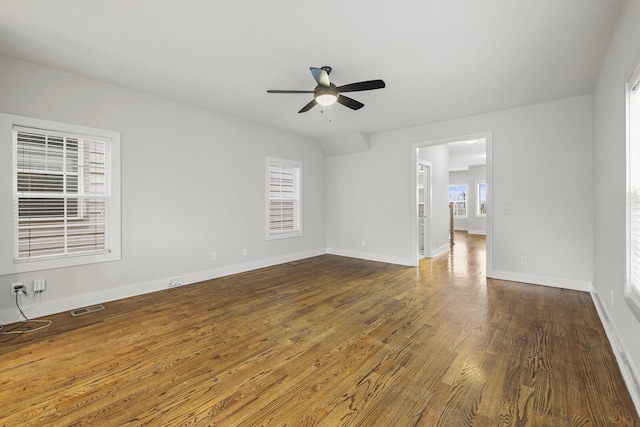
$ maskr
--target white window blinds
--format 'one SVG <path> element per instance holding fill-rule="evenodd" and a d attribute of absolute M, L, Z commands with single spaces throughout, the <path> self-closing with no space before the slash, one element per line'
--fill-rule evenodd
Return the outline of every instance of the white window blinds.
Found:
<path fill-rule="evenodd" d="M 301 163 L 297 162 L 284 161 L 273 159 L 267 159 L 267 227 L 266 232 L 267 238 L 290 237 L 293 235 L 299 235 L 301 232 Z"/>
<path fill-rule="evenodd" d="M 109 248 L 107 224 L 109 215 L 110 169 L 109 141 L 80 135 L 13 126 L 14 152 L 13 194 L 14 216 L 14 260 L 19 261 L 102 253 L 107 252 Z"/>
<path fill-rule="evenodd" d="M 629 141 L 628 140 L 629 158 L 629 222 L 628 226 L 629 230 L 629 286 L 630 290 L 639 301 L 640 299 L 640 80 L 637 73 L 635 78 L 630 86 L 629 94 L 628 117 Z"/>

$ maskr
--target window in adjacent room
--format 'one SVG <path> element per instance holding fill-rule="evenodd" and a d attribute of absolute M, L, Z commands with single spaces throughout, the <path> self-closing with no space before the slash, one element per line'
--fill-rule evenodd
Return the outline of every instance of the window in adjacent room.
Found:
<path fill-rule="evenodd" d="M 12 267 L 6 270 L 7 259 L 3 259 L 2 272 L 17 272 L 107 261 L 119 258 L 119 200 L 114 202 L 113 181 L 113 160 L 114 144 L 119 144 L 119 134 L 111 132 L 25 118 L 14 120 L 10 130 L 12 141 L 11 193 L 12 241 Z M 7 131 L 7 126 L 2 126 L 1 131 Z"/>
<path fill-rule="evenodd" d="M 453 202 L 453 209 L 454 217 L 459 218 L 467 218 L 467 184 L 457 184 L 455 185 L 449 185 L 449 202 Z"/>
<path fill-rule="evenodd" d="M 627 276 L 625 294 L 625 300 L 636 316 L 640 319 L 640 67 L 627 83 L 627 157 L 628 161 L 627 170 L 627 234 L 628 238 L 627 255 Z"/>
<path fill-rule="evenodd" d="M 302 236 L 302 162 L 270 158 L 266 158 L 266 169 L 266 239 L 275 239 Z"/>
<path fill-rule="evenodd" d="M 476 217 L 481 218 L 486 217 L 487 195 L 487 186 L 486 182 L 482 181 L 478 181 L 476 184 L 476 214 L 475 212 Z"/>

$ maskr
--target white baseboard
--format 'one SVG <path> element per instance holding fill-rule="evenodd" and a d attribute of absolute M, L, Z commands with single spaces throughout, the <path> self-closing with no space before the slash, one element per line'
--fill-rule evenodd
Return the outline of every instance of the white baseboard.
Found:
<path fill-rule="evenodd" d="M 486 230 L 473 230 L 471 229 L 467 231 L 468 234 L 477 235 L 486 235 Z"/>
<path fill-rule="evenodd" d="M 373 261 L 415 267 L 415 260 L 411 260 L 410 258 L 397 257 L 357 251 L 346 250 L 334 248 L 328 248 L 327 251 L 328 254 L 368 260 Z"/>
<path fill-rule="evenodd" d="M 447 245 L 442 245 L 441 247 L 434 249 L 432 249 L 431 254 L 429 257 L 429 258 L 433 258 L 443 254 L 449 251 L 450 251 L 450 244 L 445 244 Z"/>
<path fill-rule="evenodd" d="M 83 294 L 33 304 L 33 300 L 21 298 L 21 308 L 29 318 L 38 318 L 79 308 L 149 293 L 167 289 L 167 284 L 170 276 L 149 281 Z M 322 248 L 274 257 L 207 270 L 182 274 L 183 286 L 221 277 L 294 261 L 326 254 L 326 249 Z M 0 310 L 0 324 L 9 324 L 23 320 L 16 307 Z"/>
<path fill-rule="evenodd" d="M 640 374 L 632 359 L 627 358 L 628 352 L 623 342 L 619 339 L 619 335 L 614 325 L 611 321 L 605 306 L 600 299 L 595 290 L 590 293 L 608 339 L 610 343 L 622 375 L 637 412 L 640 413 Z"/>
<path fill-rule="evenodd" d="M 591 282 L 587 281 L 578 280 L 535 275 L 522 273 L 498 270 L 487 271 L 487 277 L 501 280 L 512 281 L 546 286 L 588 292 L 592 292 L 594 288 Z"/>

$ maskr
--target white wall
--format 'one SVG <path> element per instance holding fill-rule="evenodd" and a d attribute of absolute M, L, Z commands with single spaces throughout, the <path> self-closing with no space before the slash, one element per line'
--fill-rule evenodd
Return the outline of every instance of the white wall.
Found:
<path fill-rule="evenodd" d="M 417 191 L 404 184 L 410 165 L 403 153 L 391 147 L 382 147 L 363 153 L 327 157 L 327 228 L 335 231 L 327 234 L 328 253 L 394 263 L 411 265 L 412 261 L 408 258 L 404 243 L 412 239 L 409 224 L 416 211 L 415 205 L 404 210 L 393 204 L 397 197 L 396 193 L 401 191 L 403 200 L 410 198 L 410 191 Z M 364 239 L 365 246 L 361 246 Z"/>
<path fill-rule="evenodd" d="M 468 232 L 471 234 L 486 234 L 486 217 L 476 217 L 477 192 L 476 183 L 480 181 L 486 181 L 486 165 L 473 165 L 469 167 L 468 173 L 469 185 L 469 207 Z"/>
<path fill-rule="evenodd" d="M 597 293 L 595 298 L 612 341 L 612 345 L 619 353 L 620 366 L 626 374 L 627 383 L 636 403 L 640 408 L 640 370 L 640 341 L 638 337 L 640 323 L 624 302 L 626 243 L 625 209 L 626 203 L 626 157 L 625 84 L 636 65 L 640 64 L 640 2 L 625 0 L 621 8 L 615 32 L 612 37 L 594 91 L 593 109 L 594 123 L 594 175 L 593 186 L 595 190 L 594 217 L 594 278 L 593 283 Z"/>
<path fill-rule="evenodd" d="M 431 240 L 430 245 L 431 250 L 429 254 L 424 255 L 428 257 L 433 257 L 448 251 L 450 247 L 449 236 L 449 216 L 448 197 L 449 175 L 448 169 L 449 159 L 449 148 L 445 145 L 439 145 L 430 147 L 420 148 L 418 158 L 431 163 L 431 213 L 430 218 L 427 218 L 427 225 L 430 229 L 429 236 Z"/>
<path fill-rule="evenodd" d="M 591 95 L 578 97 L 372 135 L 370 152 L 327 158 L 327 239 L 330 248 L 338 252 L 360 252 L 360 239 L 366 239 L 369 254 L 381 259 L 394 259 L 409 265 L 414 264 L 411 223 L 413 213 L 411 180 L 415 170 L 411 162 L 411 144 L 492 131 L 492 155 L 493 186 L 492 190 L 493 228 L 493 264 L 487 268 L 494 277 L 587 290 L 591 289 L 593 250 L 593 193 L 589 183 L 593 181 L 592 126 Z M 516 215 L 500 214 L 502 205 L 516 205 Z M 527 255 L 529 262 L 525 265 L 520 263 L 520 255 Z"/>
<path fill-rule="evenodd" d="M 469 197 L 469 185 L 468 169 L 463 171 L 453 171 L 449 173 L 449 179 L 450 185 L 465 184 L 467 185 L 467 199 L 468 207 L 472 206 Z M 454 218 L 454 226 L 455 230 L 468 230 L 468 217 L 466 218 Z"/>
<path fill-rule="evenodd" d="M 122 261 L 15 275 L 0 276 L 0 322 L 9 323 L 19 318 L 8 290 L 10 282 L 19 281 L 30 284 L 35 277 L 47 279 L 47 289 L 40 304 L 29 298 L 24 301 L 26 315 L 42 315 L 164 288 L 169 277 L 182 276 L 189 282 L 322 253 L 326 250 L 325 211 L 325 155 L 317 143 L 303 137 L 64 73 L 0 57 L 0 111 L 15 114 L 122 132 Z M 265 156 L 302 161 L 304 177 L 304 236 L 299 238 L 264 241 Z M 211 252 L 218 251 L 218 261 L 212 261 Z M 2 180 L 10 179 L 7 171 L 1 171 Z M 242 256 L 242 248 L 248 248 L 248 256 Z M 6 202 L 1 209 L 10 208 Z"/>

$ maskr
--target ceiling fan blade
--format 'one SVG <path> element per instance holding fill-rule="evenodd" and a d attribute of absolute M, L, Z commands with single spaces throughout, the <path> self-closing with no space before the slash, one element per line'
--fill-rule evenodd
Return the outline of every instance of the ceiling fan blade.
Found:
<path fill-rule="evenodd" d="M 267 90 L 267 93 L 314 93 L 314 91 L 302 90 Z"/>
<path fill-rule="evenodd" d="M 337 88 L 338 92 L 342 93 L 343 92 L 347 92 L 362 91 L 378 89 L 384 88 L 386 86 L 383 80 L 374 80 L 366 81 L 344 85 Z"/>
<path fill-rule="evenodd" d="M 298 113 L 302 113 L 308 111 L 318 103 L 316 101 L 314 97 L 314 99 L 304 106 Z"/>
<path fill-rule="evenodd" d="M 348 97 L 342 95 L 338 95 L 337 102 L 345 106 L 354 110 L 358 110 L 364 106 L 364 104 L 360 103 L 360 102 Z"/>
<path fill-rule="evenodd" d="M 329 87 L 330 85 L 329 75 L 327 71 L 323 69 L 314 67 L 310 67 L 311 72 L 314 78 L 318 84 L 325 87 Z"/>

